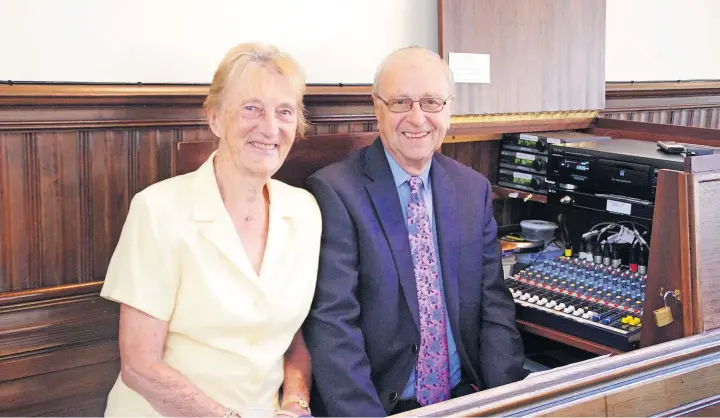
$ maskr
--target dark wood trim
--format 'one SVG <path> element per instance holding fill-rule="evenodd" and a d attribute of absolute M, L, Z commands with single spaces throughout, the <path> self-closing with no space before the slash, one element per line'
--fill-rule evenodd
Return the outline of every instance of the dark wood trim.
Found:
<path fill-rule="evenodd" d="M 3 378 L 1 380 L 7 381 L 31 377 L 38 369 L 44 373 L 53 373 L 72 368 L 111 361 L 118 361 L 120 357 L 117 340 L 112 338 L 74 344 L 70 344 L 60 347 L 36 351 L 31 355 L 11 355 L 6 359 L 2 359 Z"/>
<path fill-rule="evenodd" d="M 585 351 L 599 355 L 612 354 L 621 354 L 624 352 L 599 344 L 552 329 L 548 328 L 523 320 L 517 320 L 518 329 L 543 337 L 566 344 L 570 346 L 578 348 Z"/>
<path fill-rule="evenodd" d="M 443 19 L 444 13 L 443 0 L 437 0 L 437 6 L 438 28 L 438 54 L 445 60 L 445 53 L 443 45 L 444 45 L 444 36 L 443 38 L 444 30 Z"/>
<path fill-rule="evenodd" d="M 118 85 L 60 84 L 0 84 L 0 131 L 62 130 L 153 127 L 203 127 L 207 124 L 202 104 L 207 94 L 208 85 Z M 330 86 L 309 85 L 304 99 L 307 118 L 311 125 L 348 123 L 375 124 L 371 95 L 371 85 Z"/>
<path fill-rule="evenodd" d="M 184 85 L 163 84 L 159 85 L 126 84 L 14 84 L 2 83 L 0 87 L 0 106 L 11 105 L 28 105 L 32 106 L 43 105 L 86 105 L 99 104 L 106 105 L 110 104 L 121 105 L 139 104 L 184 105 L 201 105 L 207 94 L 209 86 L 204 84 Z M 306 96 L 312 103 L 319 98 L 325 102 L 340 101 L 344 103 L 355 101 L 366 103 L 370 100 L 372 85 L 307 85 Z"/>
<path fill-rule="evenodd" d="M 616 113 L 639 112 L 651 112 L 672 111 L 714 108 L 720 106 L 720 93 L 713 95 L 669 96 L 652 97 L 607 98 L 605 107 L 600 114 Z"/>
<path fill-rule="evenodd" d="M 83 295 L 58 298 L 3 307 L 0 312 L 0 363 L 20 355 L 29 355 L 96 340 L 116 338 L 118 333 L 119 304 L 100 297 L 96 294 Z"/>
<path fill-rule="evenodd" d="M 28 83 L 14 84 L 5 83 L 0 84 L 0 105 L 79 105 L 102 104 L 176 104 L 201 104 L 207 94 L 208 85 L 202 84 L 56 84 L 32 84 Z M 606 99 L 679 97 L 702 96 L 720 96 L 720 80 L 708 81 L 664 82 L 638 82 L 634 83 L 616 82 L 609 82 L 605 84 Z M 371 85 L 314 85 L 307 86 L 306 100 L 310 103 L 319 101 L 341 103 L 355 102 L 362 103 L 371 103 Z M 443 0 L 438 0 L 438 7 L 441 11 Z"/>
<path fill-rule="evenodd" d="M 92 294 L 99 294 L 104 281 L 95 281 L 93 282 L 83 283 L 33 289 L 11 292 L 0 293 L 0 308 L 7 306 L 22 304 L 52 299 L 69 297 Z"/>
<path fill-rule="evenodd" d="M 690 196 L 688 192 L 688 177 L 686 173 L 670 170 L 660 170 L 658 177 L 657 193 L 651 232 L 647 287 L 642 320 L 643 325 L 640 344 L 644 347 L 684 337 L 692 334 L 691 321 L 692 309 L 690 263 L 690 234 L 688 208 Z M 677 304 L 672 301 L 668 301 L 674 319 L 672 323 L 662 327 L 656 325 L 653 312 L 665 306 L 660 292 L 660 288 L 669 290 L 676 289 L 681 291 L 682 304 Z"/>
<path fill-rule="evenodd" d="M 687 96 L 706 95 L 716 95 L 720 94 L 720 80 L 709 80 L 705 81 L 688 81 L 666 82 L 606 82 L 605 90 L 607 99 L 625 98 L 632 97 L 644 97 L 642 98 L 655 97 Z"/>
<path fill-rule="evenodd" d="M 167 126 L 200 127 L 206 124 L 202 103 L 207 93 L 208 85 L 158 85 L 48 84 L 6 84 L 0 84 L 0 130 L 53 130 Z M 622 117 L 628 112 L 666 112 L 674 110 L 711 109 L 720 107 L 720 81 L 713 82 L 657 83 L 607 83 L 606 107 L 600 114 L 628 119 L 633 115 Z M 373 110 L 370 85 L 309 85 L 305 98 L 308 119 L 311 124 L 336 124 L 347 123 L 372 124 L 376 122 Z M 537 116 L 532 114 L 504 115 L 478 115 L 483 120 L 453 123 L 448 136 L 460 138 L 476 135 L 510 132 L 575 129 L 585 129 L 593 118 L 565 118 L 562 112 L 550 112 L 558 114 Z M 438 0 L 438 7 L 442 6 L 442 0 Z"/>

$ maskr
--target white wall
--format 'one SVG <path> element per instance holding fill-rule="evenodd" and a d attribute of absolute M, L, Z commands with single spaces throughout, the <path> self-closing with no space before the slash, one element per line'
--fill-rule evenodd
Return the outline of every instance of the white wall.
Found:
<path fill-rule="evenodd" d="M 409 45 L 421 45 L 437 52 L 437 0 L 0 0 L 0 80 L 82 82 L 209 83 L 217 65 L 227 50 L 238 43 L 259 40 L 275 44 L 293 54 L 306 69 L 309 83 L 372 83 L 376 65 L 392 50 Z"/>
<path fill-rule="evenodd" d="M 611 81 L 687 80 L 720 79 L 720 0 L 607 0 L 606 39 L 606 80 Z"/>
<path fill-rule="evenodd" d="M 437 51 L 437 0 L 0 0 L 0 80 L 82 82 L 208 83 L 217 64 L 229 47 L 241 42 L 259 40 L 276 44 L 292 53 L 306 68 L 309 83 L 371 83 L 376 67 L 384 56 L 394 49 L 409 45 L 421 45 Z M 608 81 L 720 79 L 720 0 L 607 0 L 606 63 L 605 75 Z"/>

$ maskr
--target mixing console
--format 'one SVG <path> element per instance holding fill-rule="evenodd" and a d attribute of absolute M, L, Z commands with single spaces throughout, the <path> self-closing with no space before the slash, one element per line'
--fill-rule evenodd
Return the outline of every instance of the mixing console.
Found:
<path fill-rule="evenodd" d="M 642 313 L 645 294 L 647 276 L 626 270 L 575 258 L 559 258 L 532 265 L 506 280 L 515 301 L 517 309 L 517 318 L 624 351 L 628 351 L 636 348 L 640 335 Z"/>

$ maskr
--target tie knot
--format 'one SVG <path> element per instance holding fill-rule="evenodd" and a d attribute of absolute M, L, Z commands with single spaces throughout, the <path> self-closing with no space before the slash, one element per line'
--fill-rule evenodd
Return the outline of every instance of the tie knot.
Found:
<path fill-rule="evenodd" d="M 411 189 L 411 192 L 415 192 L 419 191 L 423 184 L 422 179 L 419 177 L 415 176 L 411 176 L 408 181 L 409 184 Z"/>

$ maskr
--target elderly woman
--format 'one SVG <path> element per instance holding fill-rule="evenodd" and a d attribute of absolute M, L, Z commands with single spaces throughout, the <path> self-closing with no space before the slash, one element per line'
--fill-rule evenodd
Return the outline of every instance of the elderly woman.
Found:
<path fill-rule="evenodd" d="M 297 135 L 302 133 L 306 124 L 303 115 L 304 74 L 297 62 L 274 47 L 244 43 L 229 51 L 217 69 L 205 105 L 210 128 L 220 139 L 219 148 L 197 171 L 154 184 L 134 197 L 100 295 L 121 304 L 119 341 L 122 371 L 108 398 L 106 416 L 238 416 L 257 406 L 287 416 L 309 415 L 310 357 L 299 329 L 309 310 L 316 281 L 322 218 L 315 200 L 308 192 L 270 179 L 284 161 Z"/>

